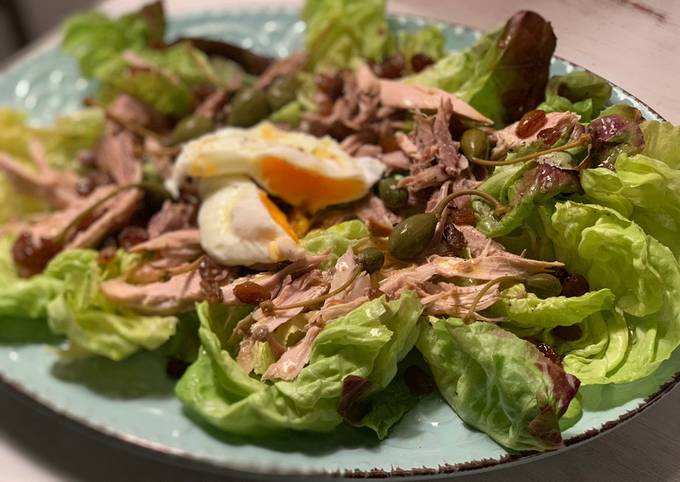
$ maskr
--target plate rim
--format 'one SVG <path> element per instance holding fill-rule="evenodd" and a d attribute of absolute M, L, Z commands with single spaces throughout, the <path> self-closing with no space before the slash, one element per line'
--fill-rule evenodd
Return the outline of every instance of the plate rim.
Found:
<path fill-rule="evenodd" d="M 487 458 L 453 464 L 442 464 L 437 467 L 393 468 L 389 471 L 378 468 L 363 470 L 346 468 L 338 471 L 294 470 L 271 464 L 232 463 L 198 455 L 186 450 L 174 448 L 98 423 L 58 405 L 0 371 L 0 388 L 11 395 L 45 413 L 67 423 L 69 427 L 99 439 L 110 445 L 155 460 L 223 475 L 234 475 L 247 480 L 313 479 L 320 477 L 351 478 L 380 478 L 393 477 L 403 481 L 432 481 L 457 476 L 476 474 L 504 468 L 509 468 L 561 454 L 608 434 L 651 407 L 677 387 L 680 381 L 679 370 L 655 392 L 646 397 L 638 406 L 623 413 L 614 420 L 606 421 L 598 428 L 594 428 L 564 440 L 565 446 L 551 452 L 506 454 L 499 458 Z M 0 63 L 0 76 L 11 75 L 13 70 L 26 62 L 49 55 L 58 49 L 61 35 L 57 34 L 45 43 L 38 41 L 35 51 L 30 48 L 20 51 L 5 63 Z M 433 16 L 388 11 L 388 19 L 399 21 L 415 20 L 420 25 L 432 25 L 461 28 L 468 33 L 483 34 L 481 29 L 463 23 L 446 20 Z M 209 10 L 222 14 L 239 13 L 252 15 L 263 14 L 270 15 L 280 12 L 289 14 L 297 13 L 300 9 L 289 6 L 259 6 L 248 7 L 227 7 Z M 666 121 L 664 117 L 643 100 L 612 81 L 603 77 L 614 89 L 643 106 L 652 114 L 652 120 Z M 206 10 L 180 12 L 169 17 L 174 20 L 205 16 Z M 551 59 L 556 59 L 574 68 L 594 73 L 589 69 L 559 55 L 553 55 Z"/>

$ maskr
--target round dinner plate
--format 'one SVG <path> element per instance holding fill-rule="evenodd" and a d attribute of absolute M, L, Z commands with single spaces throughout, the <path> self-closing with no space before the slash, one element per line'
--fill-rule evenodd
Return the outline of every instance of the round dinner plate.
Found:
<path fill-rule="evenodd" d="M 189 418 L 174 395 L 174 383 L 166 377 L 162 358 L 155 353 L 140 353 L 118 364 L 98 357 L 66 365 L 57 364 L 55 355 L 45 343 L 19 344 L 0 339 L 0 379 L 18 391 L 57 413 L 92 429 L 136 447 L 144 452 L 227 473 L 273 475 L 334 474 L 361 477 L 397 475 L 428 479 L 439 475 L 489 469 L 533 460 L 548 454 L 510 454 L 484 434 L 466 426 L 440 397 L 425 399 L 398 424 L 386 440 L 378 442 L 372 434 L 345 426 L 330 434 L 286 433 L 269 440 L 250 440 L 222 434 Z M 56 115 L 78 109 L 84 96 L 91 92 L 94 86 L 79 75 L 76 62 L 55 48 L 24 58 L 0 74 L 0 105 L 25 110 L 34 122 L 50 122 Z M 282 56 L 301 48 L 304 26 L 293 9 L 261 9 L 204 11 L 169 19 L 170 36 L 205 36 L 230 41 L 266 54 Z M 563 434 L 568 447 L 607 432 L 651 405 L 673 387 L 680 369 L 680 353 L 677 352 L 653 374 L 640 382 L 622 385 L 581 387 L 584 412 L 581 420 Z M 445 32 L 447 49 L 461 49 L 473 43 L 482 33 L 463 26 L 437 23 Z M 647 118 L 660 118 L 649 107 L 615 85 L 611 101 L 635 105 Z M 390 16 L 390 22 L 396 30 L 413 30 L 432 22 L 426 19 L 408 16 Z M 553 58 L 551 74 L 562 74 L 580 68 L 563 59 Z"/>

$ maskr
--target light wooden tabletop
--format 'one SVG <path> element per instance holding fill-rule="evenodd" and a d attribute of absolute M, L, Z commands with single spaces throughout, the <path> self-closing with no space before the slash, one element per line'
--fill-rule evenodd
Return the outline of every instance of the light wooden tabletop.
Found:
<path fill-rule="evenodd" d="M 394 0 L 389 3 L 392 10 L 453 21 L 484 29 L 493 28 L 519 9 L 533 9 L 551 21 L 558 38 L 557 54 L 600 74 L 637 96 L 670 121 L 680 125 L 680 94 L 677 80 L 680 74 L 680 0 L 529 0 L 512 2 L 501 0 Z M 0 482 L 11 481 L 96 480 L 101 482 L 123 480 L 209 482 L 226 479 L 147 459 L 132 452 L 111 447 L 101 439 L 75 429 L 50 414 L 41 412 L 0 390 Z M 509 480 L 536 481 L 680 481 L 680 390 L 674 390 L 653 407 L 604 436 L 559 455 L 519 466 L 455 479 L 467 482 L 499 482 Z M 194 9 L 245 5 L 237 0 L 165 0 L 170 14 Z M 109 0 L 101 7 L 112 13 L 119 13 L 144 2 L 137 0 Z M 297 0 L 250 0 L 247 4 L 300 4 Z"/>

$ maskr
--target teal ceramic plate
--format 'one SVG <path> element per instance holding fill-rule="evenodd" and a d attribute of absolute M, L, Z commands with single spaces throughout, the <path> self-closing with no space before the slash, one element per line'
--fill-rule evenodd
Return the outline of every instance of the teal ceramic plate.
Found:
<path fill-rule="evenodd" d="M 529 461 L 546 455 L 510 455 L 485 435 L 469 428 L 438 398 L 425 400 L 396 427 L 390 437 L 379 444 L 372 435 L 348 428 L 328 435 L 292 434 L 259 443 L 219 434 L 190 420 L 173 394 L 173 383 L 165 377 L 162 361 L 152 353 L 140 354 L 118 364 L 101 359 L 93 359 L 66 366 L 55 365 L 56 358 L 46 343 L 19 345 L 0 340 L 0 378 L 20 392 L 58 413 L 92 429 L 133 445 L 146 452 L 161 454 L 187 464 L 195 464 L 225 472 L 270 474 L 278 476 L 329 473 L 363 477 L 394 475 L 437 478 L 437 474 L 478 470 Z M 80 77 L 74 61 L 54 49 L 23 59 L 0 75 L 0 104 L 27 110 L 35 122 L 49 122 L 55 115 L 78 108 L 81 100 L 93 87 Z M 304 27 L 294 11 L 275 9 L 199 12 L 171 20 L 171 35 L 209 36 L 235 42 L 268 54 L 284 56 L 300 47 Z M 563 435 L 569 446 L 608 431 L 646 408 L 670 390 L 680 369 L 680 351 L 654 374 L 642 382 L 626 385 L 582 388 L 584 417 Z M 460 49 L 472 43 L 481 34 L 466 27 L 442 24 L 449 49 Z M 620 88 L 615 87 L 612 102 L 629 102 L 650 118 L 659 118 L 651 109 Z M 422 18 L 395 16 L 390 19 L 396 29 L 416 29 L 430 21 Z M 554 74 L 569 72 L 578 66 L 556 57 L 551 65 Z"/>

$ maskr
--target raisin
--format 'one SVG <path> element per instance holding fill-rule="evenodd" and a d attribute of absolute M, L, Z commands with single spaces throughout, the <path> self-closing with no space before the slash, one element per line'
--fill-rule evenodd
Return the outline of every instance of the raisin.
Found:
<path fill-rule="evenodd" d="M 568 297 L 574 297 L 581 296 L 585 294 L 589 291 L 589 286 L 588 282 L 582 275 L 576 274 L 572 274 L 562 281 L 562 290 L 561 295 Z"/>
<path fill-rule="evenodd" d="M 459 256 L 467 246 L 467 242 L 462 232 L 456 228 L 455 224 L 446 224 L 442 232 L 442 237 L 447 246 L 449 252 L 454 255 Z"/>
<path fill-rule="evenodd" d="M 141 227 L 135 226 L 127 226 L 122 230 L 118 236 L 118 240 L 119 244 L 122 248 L 126 250 L 130 250 L 131 248 L 148 240 L 149 236 L 147 230 Z"/>
<path fill-rule="evenodd" d="M 402 54 L 397 53 L 372 66 L 375 75 L 381 78 L 394 79 L 402 77 L 405 72 L 405 60 Z"/>
<path fill-rule="evenodd" d="M 187 361 L 177 358 L 172 357 L 168 359 L 166 363 L 166 374 L 172 379 L 180 379 L 190 365 Z"/>
<path fill-rule="evenodd" d="M 547 123 L 546 112 L 537 109 L 525 113 L 519 121 L 516 129 L 516 133 L 519 138 L 525 139 L 535 134 Z"/>
<path fill-rule="evenodd" d="M 554 347 L 550 345 L 545 343 L 540 342 L 535 345 L 541 353 L 546 357 L 556 363 L 560 365 L 561 361 L 559 354 L 556 351 Z"/>
<path fill-rule="evenodd" d="M 103 266 L 111 263 L 116 257 L 116 252 L 117 250 L 115 245 L 109 245 L 100 250 L 97 260 L 98 264 Z"/>
<path fill-rule="evenodd" d="M 35 240 L 31 233 L 24 231 L 17 238 L 12 247 L 12 255 L 18 269 L 19 275 L 23 277 L 29 277 L 42 271 L 53 257 L 61 250 L 61 246 L 51 239 L 43 238 Z"/>
<path fill-rule="evenodd" d="M 547 146 L 551 146 L 557 142 L 560 138 L 562 134 L 562 130 L 556 126 L 555 127 L 551 127 L 543 129 L 537 133 L 537 138 L 540 140 Z"/>
<path fill-rule="evenodd" d="M 581 328 L 576 325 L 572 325 L 570 326 L 558 326 L 553 329 L 552 332 L 555 336 L 567 341 L 575 341 L 581 338 L 582 334 Z"/>
<path fill-rule="evenodd" d="M 343 95 L 344 89 L 344 83 L 341 75 L 339 74 L 334 75 L 324 74 L 319 74 L 315 79 L 315 84 L 318 89 L 332 101 L 339 99 Z"/>
<path fill-rule="evenodd" d="M 404 372 L 404 379 L 411 393 L 415 395 L 426 395 L 431 393 L 435 390 L 432 378 L 422 369 L 415 365 L 411 365 Z"/>
<path fill-rule="evenodd" d="M 473 225 L 476 223 L 476 219 L 474 211 L 471 206 L 466 206 L 464 207 L 451 209 L 449 217 L 452 222 L 457 225 Z"/>
<path fill-rule="evenodd" d="M 434 63 L 433 59 L 425 54 L 421 53 L 416 53 L 418 54 L 413 55 L 411 59 L 411 67 L 414 72 L 417 73 L 423 70 Z"/>
<path fill-rule="evenodd" d="M 368 296 L 370 300 L 375 299 L 380 297 L 384 295 L 384 291 L 383 293 L 379 288 L 374 287 L 369 289 Z"/>
<path fill-rule="evenodd" d="M 266 300 L 270 300 L 271 296 L 270 292 L 264 287 L 252 281 L 246 281 L 235 286 L 233 291 L 236 298 L 244 304 L 253 305 L 257 305 Z"/>

